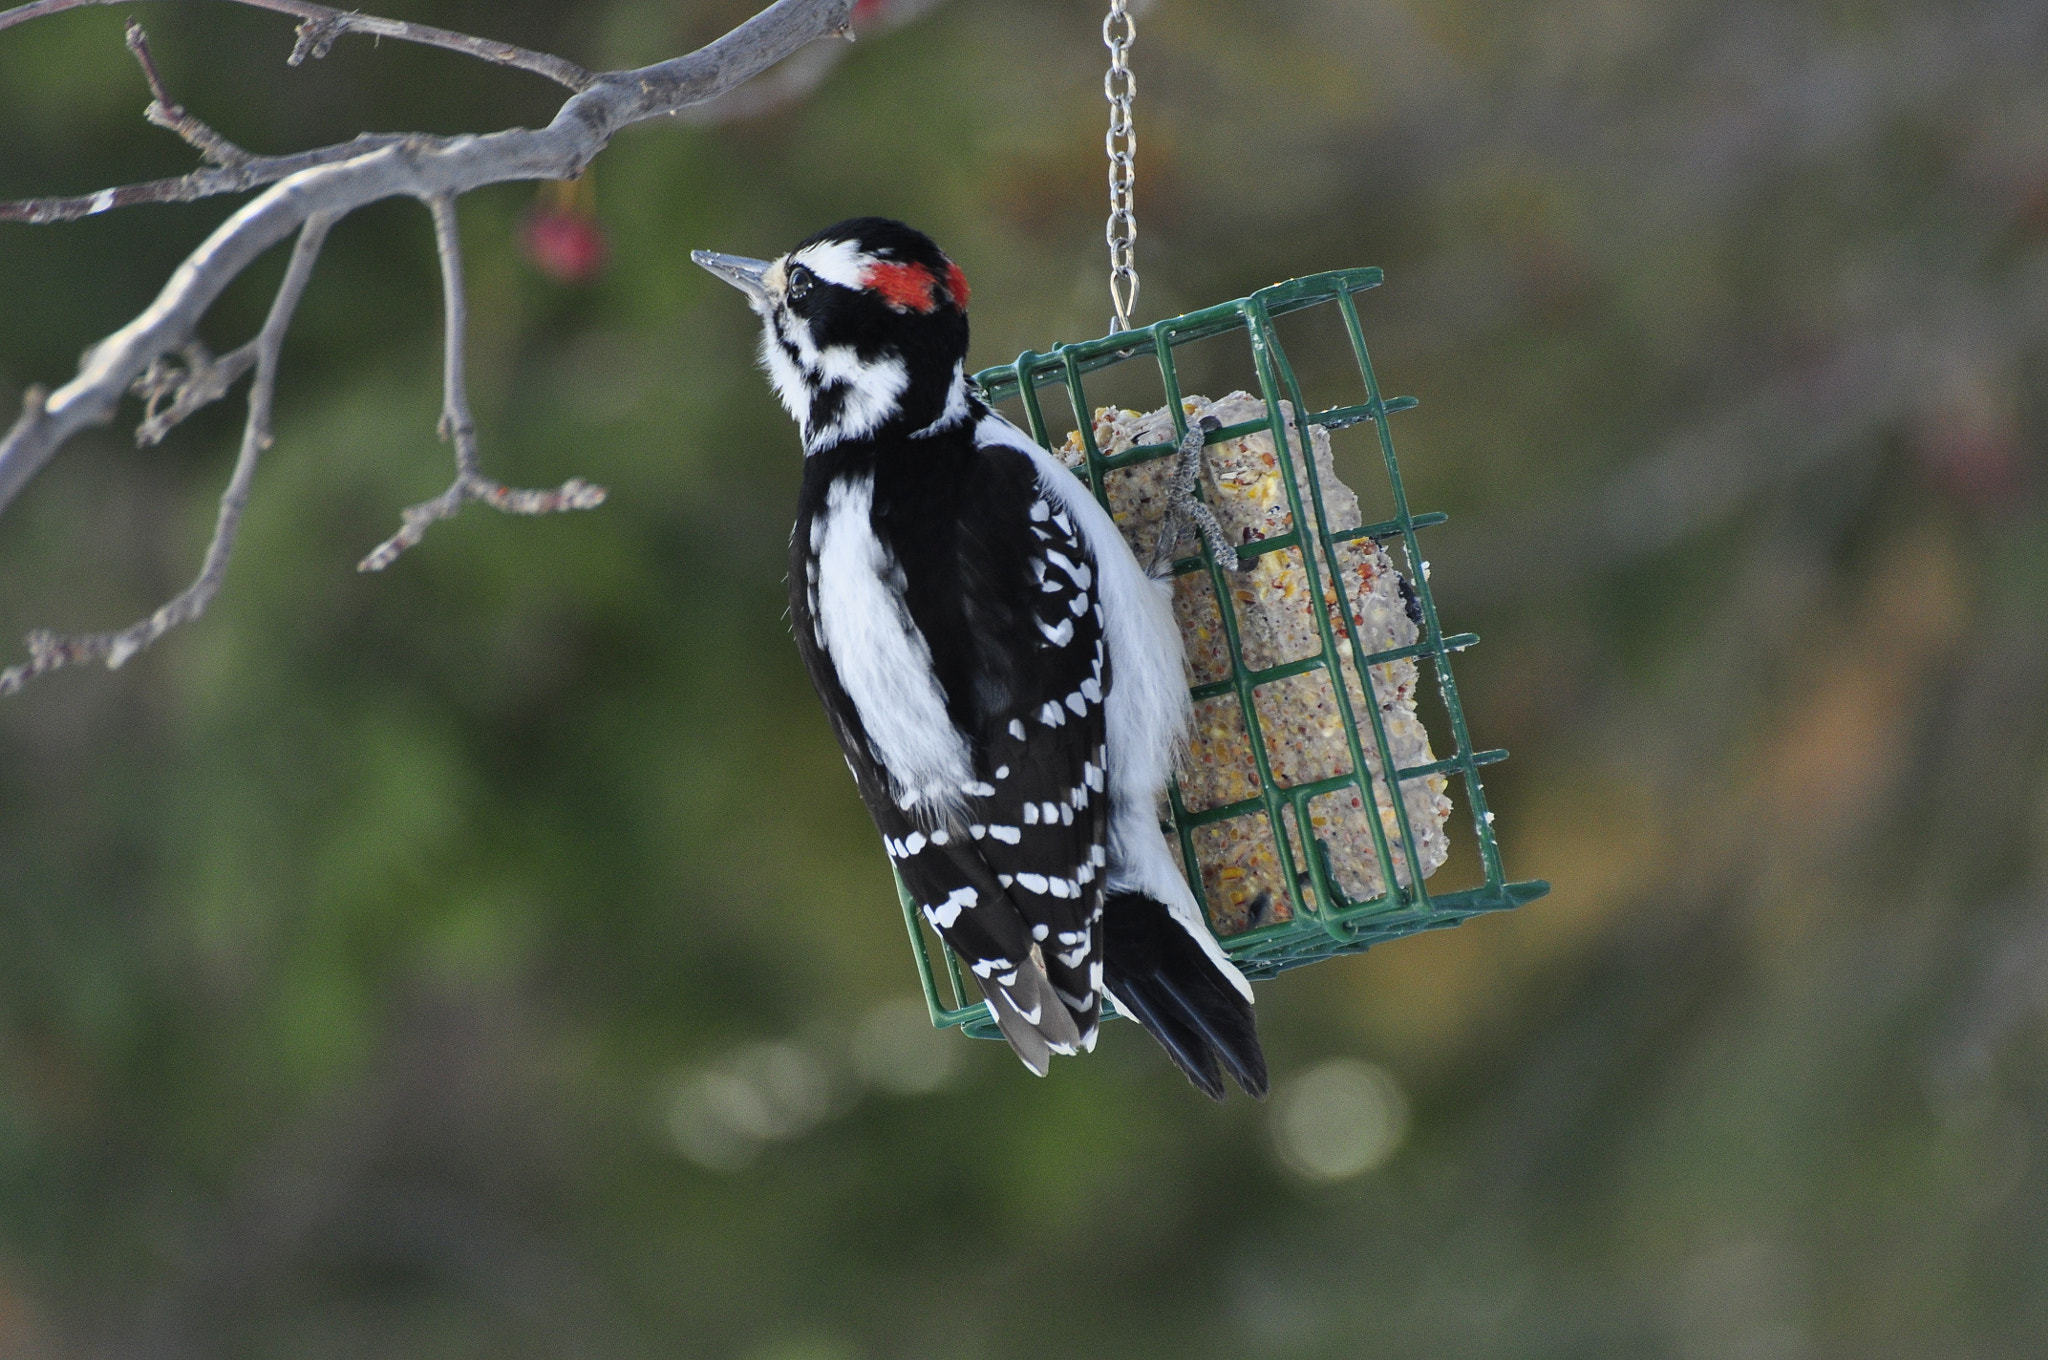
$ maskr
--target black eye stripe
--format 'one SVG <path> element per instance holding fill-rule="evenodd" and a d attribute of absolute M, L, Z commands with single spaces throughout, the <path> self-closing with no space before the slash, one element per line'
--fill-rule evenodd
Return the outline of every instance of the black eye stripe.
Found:
<path fill-rule="evenodd" d="M 808 294 L 816 278 L 807 267 L 798 264 L 791 267 L 786 288 L 786 295 L 792 300 L 801 298 Z"/>

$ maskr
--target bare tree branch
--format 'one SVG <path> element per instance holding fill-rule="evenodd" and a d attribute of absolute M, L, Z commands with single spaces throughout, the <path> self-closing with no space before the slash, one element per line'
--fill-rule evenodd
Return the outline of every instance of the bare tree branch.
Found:
<path fill-rule="evenodd" d="M 444 291 L 444 403 L 438 433 L 455 447 L 457 478 L 441 496 L 405 509 L 402 528 L 358 563 L 359 572 L 381 571 L 419 541 L 433 522 L 453 517 L 468 500 L 480 500 L 508 514 L 533 515 L 594 508 L 605 501 L 607 490 L 576 477 L 551 492 L 509 488 L 482 476 L 474 422 L 466 391 L 466 298 L 457 218 L 452 198 L 444 196 L 428 200 L 434 222 Z"/>
<path fill-rule="evenodd" d="M 278 182 L 300 171 L 333 163 L 405 140 L 405 134 L 364 134 L 348 143 L 275 157 L 254 156 L 231 167 L 208 166 L 183 176 L 106 189 L 87 195 L 19 200 L 0 204 L 0 221 L 40 225 L 74 221 L 115 209 L 141 204 L 189 202 L 209 197 L 243 192 Z"/>
<path fill-rule="evenodd" d="M 365 134 L 347 143 L 285 155 L 260 156 L 247 153 L 233 165 L 210 165 L 182 176 L 105 189 L 88 194 L 0 202 L 0 221 L 39 225 L 75 221 L 107 211 L 140 204 L 189 202 L 209 197 L 239 193 L 278 182 L 292 174 L 403 140 L 405 134 Z M 759 117 L 799 100 L 815 89 L 842 59 L 844 48 L 811 46 L 778 68 L 770 79 L 738 88 L 738 82 L 712 95 L 666 112 L 694 125 L 708 125 Z M 945 0 L 895 0 L 879 8 L 869 23 L 883 32 L 915 20 Z M 108 0 L 77 0 L 81 3 L 112 3 Z"/>
<path fill-rule="evenodd" d="M 101 660 L 113 670 L 171 629 L 202 614 L 219 589 L 237 536 L 259 458 L 274 442 L 271 427 L 278 363 L 282 342 L 331 225 L 331 218 L 316 215 L 306 222 L 264 325 L 250 347 L 256 372 L 248 398 L 248 414 L 238 458 L 220 503 L 215 531 L 194 582 L 148 617 L 118 632 L 66 637 L 39 631 L 28 638 L 31 660 L 0 672 L 0 696 L 11 695 L 36 676 L 70 665 Z"/>
<path fill-rule="evenodd" d="M 677 119 L 696 125 L 713 125 L 761 117 L 797 102 L 821 85 L 849 52 L 845 44 L 810 46 L 762 77 L 715 99 L 676 112 Z M 857 0 L 850 20 L 853 31 L 863 36 L 891 31 L 920 19 L 945 0 Z"/>
<path fill-rule="evenodd" d="M 268 183 L 271 187 L 234 213 L 179 265 L 149 308 L 87 351 L 76 377 L 53 392 L 32 385 L 20 416 L 0 442 L 0 512 L 73 434 L 111 421 L 123 396 L 133 391 L 146 402 L 137 442 L 154 443 L 193 411 L 219 398 L 253 365 L 249 432 L 223 504 L 220 525 L 198 581 L 150 619 L 118 634 L 68 639 L 41 632 L 30 639 L 31 660 L 0 675 L 0 696 L 49 670 L 91 658 L 118 665 L 169 628 L 200 613 L 218 587 L 258 453 L 268 445 L 276 350 L 326 229 L 351 211 L 388 197 L 418 197 L 434 211 L 446 293 L 447 339 L 443 431 L 457 450 L 457 480 L 442 496 L 404 511 L 404 527 L 359 565 L 379 571 L 468 500 L 480 500 L 510 514 L 540 514 L 596 506 L 606 492 L 578 478 L 550 491 L 507 488 L 481 475 L 463 376 L 465 305 L 453 202 L 462 194 L 493 182 L 574 179 L 621 128 L 713 99 L 819 38 L 847 33 L 855 0 L 780 0 L 696 53 L 649 66 L 594 75 L 558 58 L 461 34 L 287 0 L 231 0 L 302 18 L 293 60 L 321 56 L 338 35 L 357 32 L 420 42 L 546 75 L 576 91 L 545 128 L 448 137 L 407 134 L 360 137 L 350 144 L 284 157 L 250 157 L 170 101 L 138 28 L 128 40 L 152 88 L 151 121 L 178 133 L 216 163 L 178 179 L 102 191 L 89 197 L 0 206 L 0 220 L 54 222 L 134 203 L 181 201 Z M 216 360 L 196 340 L 197 325 L 224 289 L 260 255 L 296 231 L 302 233 L 285 289 L 258 339 Z M 46 15 L 115 0 L 41 0 L 0 13 L 0 30 Z"/>
<path fill-rule="evenodd" d="M 170 130 L 199 150 L 207 165 L 186 175 L 72 197 L 31 199 L 0 203 L 0 220 L 39 224 L 76 220 L 121 207 L 150 202 L 184 202 L 221 194 L 241 192 L 275 182 L 300 170 L 327 163 L 398 140 L 396 136 L 363 136 L 350 143 L 287 156 L 259 157 L 233 144 L 171 98 L 156 67 L 141 25 L 131 19 L 126 27 L 125 41 L 141 67 L 154 98 L 143 114 L 152 123 Z"/>
<path fill-rule="evenodd" d="M 596 76 L 587 89 L 569 99 L 546 129 L 517 128 L 480 136 L 398 138 L 290 175 L 235 213 L 180 265 L 150 308 L 89 350 L 78 375 L 20 418 L 0 445 L 0 511 L 73 433 L 110 420 L 120 398 L 153 362 L 189 343 L 197 322 L 230 281 L 262 253 L 316 214 L 338 217 L 374 201 L 401 195 L 429 200 L 504 181 L 574 178 L 619 129 L 714 97 L 819 37 L 842 31 L 853 0 L 779 0 L 769 8 L 697 53 L 647 67 Z M 40 0 L 43 5 L 69 6 L 98 0 Z"/>
<path fill-rule="evenodd" d="M 576 92 L 588 87 L 594 78 L 591 73 L 563 58 L 431 26 L 338 10 L 300 0 L 228 0 L 234 3 L 300 18 L 298 40 L 288 61 L 296 67 L 309 56 L 316 60 L 324 57 L 339 37 L 355 33 L 437 47 L 542 76 Z M 0 30 L 72 9 L 130 3 L 130 0 L 37 0 L 0 13 Z"/>

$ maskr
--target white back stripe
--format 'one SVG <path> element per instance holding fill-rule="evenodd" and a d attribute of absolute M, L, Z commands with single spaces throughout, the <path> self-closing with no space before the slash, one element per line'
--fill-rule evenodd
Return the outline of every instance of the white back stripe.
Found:
<path fill-rule="evenodd" d="M 819 588 L 818 636 L 902 805 L 919 804 L 940 815 L 958 809 L 962 785 L 973 779 L 967 744 L 952 722 L 933 669 L 930 648 L 912 619 L 899 587 L 900 573 L 872 529 L 872 478 L 839 479 L 828 491 L 826 508 L 813 528 L 813 541 L 818 544 Z"/>

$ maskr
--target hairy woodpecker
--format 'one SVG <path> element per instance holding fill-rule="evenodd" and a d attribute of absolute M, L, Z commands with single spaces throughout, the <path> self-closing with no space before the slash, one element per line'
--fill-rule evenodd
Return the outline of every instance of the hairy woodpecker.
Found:
<path fill-rule="evenodd" d="M 825 229 L 773 262 L 695 251 L 694 261 L 744 292 L 765 325 L 760 356 L 780 399 L 799 425 L 806 457 L 788 575 L 795 640 L 889 855 L 924 916 L 972 971 L 1004 1036 L 1028 1068 L 1044 1076 L 1051 1054 L 1093 1049 L 1103 993 L 1157 1038 L 1199 1089 L 1222 1099 L 1221 1067 L 1254 1096 L 1268 1088 L 1248 983 L 1215 942 L 1159 828 L 1159 804 L 1188 720 L 1189 699 L 1168 584 L 1145 575 L 1107 513 L 1079 480 L 982 400 L 967 374 L 969 284 L 926 235 L 891 219 L 859 218 Z"/>

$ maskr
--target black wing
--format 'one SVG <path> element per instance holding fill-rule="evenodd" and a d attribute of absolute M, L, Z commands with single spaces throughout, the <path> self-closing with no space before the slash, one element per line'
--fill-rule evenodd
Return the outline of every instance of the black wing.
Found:
<path fill-rule="evenodd" d="M 983 714 L 971 837 L 1031 932 L 1039 962 L 1073 1021 L 1082 1047 L 1093 1047 L 1102 978 L 1102 901 L 1107 842 L 1104 699 L 1111 680 L 1093 561 L 1068 514 L 1038 487 L 1035 467 L 1012 449 L 987 450 L 986 461 L 1005 467 L 1005 497 L 1019 510 L 1030 541 L 1020 552 L 1028 576 L 1015 618 L 1001 635 L 1016 642 L 1011 654 L 983 664 L 981 688 L 1008 700 Z M 1005 597 L 991 589 L 969 594 L 981 606 Z M 997 665 L 1004 668 L 999 682 L 987 676 Z"/>

